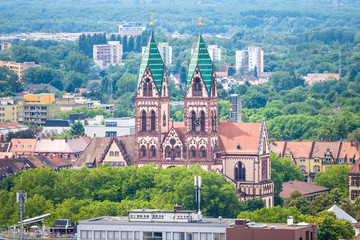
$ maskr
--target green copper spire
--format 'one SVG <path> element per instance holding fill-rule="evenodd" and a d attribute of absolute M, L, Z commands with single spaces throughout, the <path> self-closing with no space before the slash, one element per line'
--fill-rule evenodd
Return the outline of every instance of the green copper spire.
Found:
<path fill-rule="evenodd" d="M 150 38 L 150 39 L 147 45 L 141 61 L 140 66 L 138 78 L 138 88 L 139 86 L 142 78 L 147 67 L 148 66 L 150 70 L 156 86 L 158 90 L 159 94 L 161 91 L 163 76 L 165 68 L 165 65 L 161 57 L 160 53 L 158 49 L 152 32 Z"/>
<path fill-rule="evenodd" d="M 210 94 L 211 90 L 212 77 L 214 72 L 213 62 L 212 61 L 209 54 L 205 43 L 201 35 L 202 34 L 200 34 L 198 42 L 195 48 L 191 58 L 188 71 L 186 88 L 187 90 L 191 80 L 194 72 L 197 66 L 199 69 L 205 85 L 209 94 Z"/>

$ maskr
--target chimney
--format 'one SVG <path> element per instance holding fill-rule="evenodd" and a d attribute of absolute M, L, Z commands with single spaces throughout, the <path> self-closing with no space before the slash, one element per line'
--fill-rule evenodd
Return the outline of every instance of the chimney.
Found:
<path fill-rule="evenodd" d="M 8 158 L 8 156 L 6 154 L 5 157 L 6 161 Z"/>
<path fill-rule="evenodd" d="M 293 221 L 293 217 L 291 216 L 290 215 L 287 219 L 287 225 L 289 226 L 294 225 Z"/>
<path fill-rule="evenodd" d="M 1 135 L 1 139 L 0 142 L 3 143 L 4 141 L 4 135 Z"/>
<path fill-rule="evenodd" d="M 351 146 L 354 146 L 354 143 L 352 138 L 351 142 Z"/>
<path fill-rule="evenodd" d="M 54 139 L 55 138 L 51 137 L 51 141 L 54 141 Z"/>
<path fill-rule="evenodd" d="M 173 209 L 177 211 L 182 210 L 182 206 L 175 205 Z"/>
<path fill-rule="evenodd" d="M 299 138 L 299 142 L 302 142 L 304 140 L 301 138 Z"/>

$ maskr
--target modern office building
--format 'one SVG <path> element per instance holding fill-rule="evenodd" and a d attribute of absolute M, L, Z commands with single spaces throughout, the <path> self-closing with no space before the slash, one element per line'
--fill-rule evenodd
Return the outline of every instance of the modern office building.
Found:
<path fill-rule="evenodd" d="M 247 71 L 251 71 L 255 70 L 255 66 L 257 70 L 257 74 L 259 75 L 264 72 L 263 59 L 263 51 L 260 47 L 256 47 L 254 46 L 252 47 L 248 47 L 248 49 L 246 50 L 240 51 L 236 51 L 236 69 L 242 71 L 242 70 Z"/>
<path fill-rule="evenodd" d="M 93 59 L 96 64 L 101 68 L 106 68 L 110 66 L 111 65 L 115 65 L 120 63 L 122 59 L 123 51 L 123 46 L 117 41 L 109 41 L 108 44 L 94 45 L 93 46 Z"/>
<path fill-rule="evenodd" d="M 147 30 L 143 23 L 137 22 L 129 22 L 127 23 L 123 22 L 118 25 L 118 32 L 121 36 L 128 35 L 132 36 L 141 35 L 143 31 Z"/>
<path fill-rule="evenodd" d="M 135 118 L 123 117 L 125 118 L 108 118 L 104 120 L 104 125 L 86 125 L 85 128 L 85 134 L 92 137 L 115 137 L 133 134 L 135 133 Z"/>
<path fill-rule="evenodd" d="M 241 122 L 241 112 L 242 108 L 241 97 L 239 94 L 230 94 L 229 102 L 230 100 L 229 107 L 229 113 L 230 121 L 233 122 Z"/>

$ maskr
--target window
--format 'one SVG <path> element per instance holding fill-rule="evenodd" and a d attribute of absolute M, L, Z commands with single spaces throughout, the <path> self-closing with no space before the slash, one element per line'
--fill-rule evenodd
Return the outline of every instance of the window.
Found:
<path fill-rule="evenodd" d="M 144 240 L 162 240 L 162 232 L 143 232 Z"/>
<path fill-rule="evenodd" d="M 125 163 L 124 162 L 120 162 L 120 166 L 123 167 L 125 167 Z"/>
<path fill-rule="evenodd" d="M 31 148 L 31 145 L 28 145 L 28 148 Z"/>
<path fill-rule="evenodd" d="M 206 158 L 206 151 L 205 147 L 202 146 L 200 149 L 200 157 L 202 158 Z"/>
<path fill-rule="evenodd" d="M 108 238 L 109 240 L 112 239 L 119 239 L 119 232 L 117 231 L 108 231 Z"/>
<path fill-rule="evenodd" d="M 181 148 L 178 146 L 176 146 L 175 149 L 176 158 L 181 158 Z"/>
<path fill-rule="evenodd" d="M 171 158 L 172 156 L 172 150 L 170 146 L 166 146 L 165 150 L 165 154 L 166 158 Z"/>
<path fill-rule="evenodd" d="M 354 159 L 353 158 L 349 158 L 349 162 L 350 164 L 354 163 Z"/>
<path fill-rule="evenodd" d="M 196 150 L 194 146 L 192 148 L 191 146 L 190 154 L 191 159 L 192 158 L 196 158 Z"/>
<path fill-rule="evenodd" d="M 119 152 L 117 151 L 115 151 L 115 156 L 119 156 Z"/>
<path fill-rule="evenodd" d="M 319 158 L 314 158 L 314 162 L 317 163 L 319 163 Z"/>
<path fill-rule="evenodd" d="M 163 118 L 163 125 L 165 128 L 166 124 L 166 115 L 164 111 Z"/>
<path fill-rule="evenodd" d="M 131 231 L 122 231 L 121 234 L 121 240 L 132 240 L 133 238 L 133 232 Z"/>
<path fill-rule="evenodd" d="M 357 190 L 353 190 L 352 192 L 351 190 L 351 196 L 352 200 L 355 200 L 359 195 Z"/>
<path fill-rule="evenodd" d="M 154 131 L 155 131 L 155 111 L 151 111 L 151 130 Z"/>
<path fill-rule="evenodd" d="M 201 111 L 201 118 L 200 123 L 201 127 L 201 131 L 205 131 L 205 115 L 204 111 Z"/>
<path fill-rule="evenodd" d="M 313 167 L 314 173 L 320 172 L 320 166 L 315 166 Z"/>
<path fill-rule="evenodd" d="M 14 145 L 14 148 L 17 148 L 17 145 Z"/>
<path fill-rule="evenodd" d="M 193 96 L 202 96 L 202 89 L 201 82 L 200 78 L 195 78 L 193 88 Z"/>
<path fill-rule="evenodd" d="M 345 163 L 345 158 L 340 158 L 339 161 L 340 165 L 341 164 Z"/>
<path fill-rule="evenodd" d="M 24 148 L 24 145 L 21 145 L 20 148 Z"/>
<path fill-rule="evenodd" d="M 357 186 L 357 177 L 352 177 L 352 186 Z"/>
<path fill-rule="evenodd" d="M 144 87 L 143 94 L 144 97 L 147 96 L 148 92 L 147 85 L 147 83 L 144 83 Z"/>
<path fill-rule="evenodd" d="M 105 137 L 116 137 L 117 136 L 117 132 L 115 131 L 106 131 L 105 133 Z"/>
<path fill-rule="evenodd" d="M 196 126 L 195 123 L 196 119 L 196 115 L 194 111 L 192 111 L 191 114 L 191 126 L 192 126 L 191 130 L 194 131 L 196 130 Z"/>
<path fill-rule="evenodd" d="M 141 120 L 141 127 L 142 131 L 146 131 L 146 114 L 145 110 L 142 111 Z"/>
<path fill-rule="evenodd" d="M 141 146 L 140 151 L 140 157 L 145 158 L 146 156 L 146 148 L 143 144 L 143 146 Z"/>
<path fill-rule="evenodd" d="M 236 181 L 245 181 L 246 178 L 245 173 L 246 175 L 245 166 L 241 163 L 243 162 L 238 162 L 235 166 L 235 172 L 234 177 Z"/>
<path fill-rule="evenodd" d="M 306 173 L 306 167 L 303 165 L 302 165 L 299 167 L 302 173 Z"/>
<path fill-rule="evenodd" d="M 155 146 L 151 146 L 150 151 L 150 157 L 155 158 L 156 156 L 156 151 Z"/>
<path fill-rule="evenodd" d="M 105 122 L 105 126 L 108 127 L 117 127 L 117 122 Z"/>
<path fill-rule="evenodd" d="M 148 96 L 151 97 L 152 97 L 152 84 L 150 83 L 148 83 Z"/>
<path fill-rule="evenodd" d="M 173 235 L 173 240 L 184 240 L 185 238 L 185 233 L 183 232 L 174 232 Z"/>
<path fill-rule="evenodd" d="M 112 151 L 111 150 L 109 155 L 111 156 L 114 156 L 114 152 Z"/>

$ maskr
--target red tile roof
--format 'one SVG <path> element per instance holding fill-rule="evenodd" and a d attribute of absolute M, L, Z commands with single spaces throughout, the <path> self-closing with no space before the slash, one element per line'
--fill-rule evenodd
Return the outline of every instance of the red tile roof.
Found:
<path fill-rule="evenodd" d="M 23 125 L 18 123 L 14 123 L 12 122 L 10 123 L 0 123 L 0 128 L 5 128 L 14 127 L 25 126 Z"/>
<path fill-rule="evenodd" d="M 185 135 L 186 131 L 185 124 L 184 122 L 173 122 L 173 125 L 175 130 L 179 136 L 179 137 L 184 144 L 185 142 Z"/>
<path fill-rule="evenodd" d="M 270 143 L 270 148 L 272 152 L 273 152 L 278 156 L 283 156 L 284 149 L 286 141 L 274 141 Z"/>
<path fill-rule="evenodd" d="M 230 154 L 240 153 L 247 154 L 257 154 L 258 150 L 260 135 L 261 135 L 262 123 L 233 123 L 226 121 L 221 121 L 219 127 L 220 147 L 225 153 Z M 240 146 L 240 149 L 237 147 Z"/>
<path fill-rule="evenodd" d="M 338 142 L 315 142 L 314 149 L 313 148 L 312 158 L 324 158 L 326 153 L 327 149 L 329 149 L 331 154 L 332 154 L 332 157 L 336 159 L 338 154 L 339 149 L 339 145 L 340 141 L 336 141 Z"/>
<path fill-rule="evenodd" d="M 295 191 L 297 190 L 298 191 L 302 194 L 305 195 L 313 194 L 314 193 L 328 192 L 331 190 L 330 189 L 325 187 L 316 185 L 312 183 L 302 182 L 303 181 L 293 180 L 295 181 L 284 182 L 282 185 L 283 190 L 282 191 L 280 194 L 280 197 L 285 198 L 290 197 L 290 194 Z"/>
<path fill-rule="evenodd" d="M 293 141 L 287 141 L 285 147 L 285 148 L 284 154 L 290 150 L 293 157 L 294 158 L 300 158 L 304 157 L 305 158 L 309 158 L 311 153 L 313 141 L 297 141 L 299 142 Z"/>
<path fill-rule="evenodd" d="M 36 143 L 37 140 L 35 139 L 23 139 L 13 138 L 11 142 L 11 146 L 9 150 L 9 152 L 33 153 L 35 151 Z"/>
<path fill-rule="evenodd" d="M 349 172 L 351 175 L 351 173 L 356 174 L 360 174 L 360 169 L 359 167 L 360 163 L 360 159 L 358 160 L 357 160 L 352 168 Z"/>
<path fill-rule="evenodd" d="M 339 158 L 347 158 L 347 161 L 350 159 L 348 158 L 352 158 L 356 160 L 360 158 L 360 155 L 357 148 L 358 143 L 346 142 L 342 142 L 341 145 L 339 154 Z"/>

